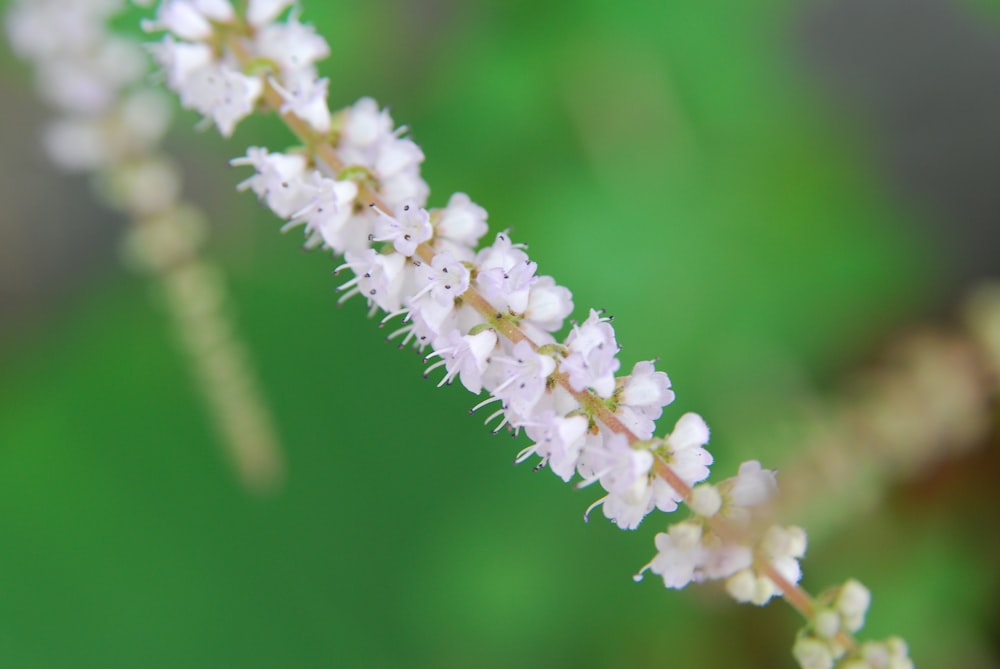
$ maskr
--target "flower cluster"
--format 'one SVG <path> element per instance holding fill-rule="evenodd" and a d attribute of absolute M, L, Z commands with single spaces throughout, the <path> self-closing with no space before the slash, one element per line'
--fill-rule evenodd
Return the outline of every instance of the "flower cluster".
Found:
<path fill-rule="evenodd" d="M 793 648 L 793 654 L 803 669 L 833 669 L 837 660 L 839 669 L 912 669 L 914 665 L 908 656 L 908 650 L 905 642 L 895 636 L 881 642 L 868 642 L 856 648 L 850 648 L 844 643 L 845 633 L 852 634 L 862 628 L 871 598 L 870 591 L 856 580 L 849 580 L 842 585 L 823 594 L 816 603 L 817 609 L 809 626 L 800 633 Z"/>
<path fill-rule="evenodd" d="M 293 19 L 286 22 L 274 22 L 275 18 L 293 4 L 293 0 L 250 0 L 244 20 L 255 29 L 253 43 L 248 46 L 256 56 L 273 65 L 265 74 L 245 74 L 234 56 L 222 58 L 215 42 L 217 25 L 233 24 L 238 16 L 228 0 L 174 0 L 160 4 L 156 20 L 143 23 L 147 31 L 162 30 L 183 40 L 178 42 L 169 36 L 154 49 L 154 56 L 164 70 L 168 85 L 180 95 L 182 104 L 201 113 L 215 124 L 223 135 L 230 136 L 239 122 L 254 110 L 264 88 L 265 80 L 281 92 L 284 99 L 283 111 L 290 111 L 308 122 L 320 133 L 330 129 L 330 114 L 327 105 L 328 80 L 318 77 L 314 63 L 330 55 L 329 45 L 310 28 Z"/>
<path fill-rule="evenodd" d="M 92 171 L 116 166 L 127 160 L 132 160 L 134 192 L 126 204 L 149 212 L 172 204 L 177 194 L 176 179 L 161 162 L 134 163 L 135 159 L 148 156 L 157 148 L 171 121 L 170 106 L 165 96 L 158 90 L 136 85 L 145 77 L 147 68 L 141 44 L 108 32 L 107 22 L 122 9 L 120 0 L 34 0 L 13 5 L 7 15 L 7 32 L 15 53 L 32 62 L 40 95 L 61 113 L 61 117 L 47 126 L 43 140 L 50 157 L 62 168 L 75 171 Z"/>
<path fill-rule="evenodd" d="M 428 189 L 418 172 L 424 154 L 374 101 L 367 98 L 331 115 L 325 101 L 327 82 L 317 76 L 314 63 L 330 49 L 295 13 L 282 20 L 289 2 L 249 0 L 247 15 L 241 17 L 226 0 L 165 0 L 147 27 L 169 32 L 153 50 L 183 105 L 212 120 L 223 134 L 231 134 L 239 120 L 258 107 L 277 111 L 305 144 L 282 154 L 254 146 L 231 164 L 254 168 L 239 188 L 251 191 L 290 227 L 303 226 L 308 248 L 321 247 L 345 259 L 337 271 L 351 274 L 340 287 L 343 300 L 359 294 L 373 313 L 384 312 L 383 323 L 401 319 L 389 338 L 425 351 L 428 375 L 444 368 L 439 385 L 457 380 L 474 395 L 487 394 L 472 410 L 495 405 L 485 422 L 494 428 L 526 433 L 532 443 L 515 457 L 517 463 L 533 458 L 567 482 L 579 476 L 578 488 L 598 483 L 606 492 L 587 512 L 600 505 L 605 516 L 622 528 L 633 529 L 655 508 L 668 513 L 685 501 L 694 515 L 656 536 L 658 553 L 647 566 L 671 588 L 706 579 L 726 579 L 726 589 L 739 601 L 762 604 L 778 593 L 787 596 L 811 620 L 810 598 L 796 586 L 807 541 L 803 529 L 771 524 L 767 510 L 776 489 L 775 474 L 754 461 L 743 463 L 737 476 L 715 485 L 696 485 L 709 475 L 708 426 L 693 412 L 681 416 L 668 436 L 654 437 L 655 422 L 675 397 L 669 378 L 650 361 L 638 362 L 627 375 L 620 375 L 619 348 L 610 318 L 593 309 L 562 338 L 558 337 L 574 308 L 570 291 L 539 271 L 524 247 L 503 231 L 479 249 L 487 229 L 485 210 L 458 192 L 442 208 L 427 208 Z"/>
<path fill-rule="evenodd" d="M 6 28 L 15 52 L 33 65 L 39 92 L 60 114 L 45 130 L 44 145 L 55 164 L 65 170 L 92 174 L 103 202 L 125 213 L 131 224 L 123 244 L 129 262 L 157 279 L 166 309 L 180 333 L 179 339 L 204 392 L 207 405 L 238 474 L 249 487 L 266 491 L 280 481 L 283 468 L 278 440 L 236 330 L 223 310 L 226 294 L 217 270 L 198 256 L 205 229 L 203 213 L 181 199 L 181 174 L 159 147 L 173 117 L 170 97 L 147 82 L 149 66 L 142 43 L 113 32 L 108 23 L 125 9 L 125 0 L 17 0 L 7 12 Z"/>

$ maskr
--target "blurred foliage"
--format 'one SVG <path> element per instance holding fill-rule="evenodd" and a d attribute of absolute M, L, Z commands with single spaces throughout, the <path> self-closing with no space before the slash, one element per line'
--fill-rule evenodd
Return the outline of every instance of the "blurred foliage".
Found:
<path fill-rule="evenodd" d="M 462 388 L 439 390 L 420 378 L 420 357 L 387 345 L 359 302 L 334 310 L 334 261 L 320 253 L 301 254 L 297 236 L 279 237 L 274 219 L 228 189 L 240 176 L 223 168 L 248 143 L 282 147 L 289 136 L 270 119 L 248 121 L 230 142 L 189 131 L 195 119 L 185 115 L 172 141 L 187 156 L 194 193 L 218 218 L 215 252 L 229 273 L 237 318 L 251 347 L 288 452 L 289 480 L 272 498 L 251 498 L 228 472 L 150 287 L 115 266 L 71 288 L 69 304 L 11 327 L 0 353 L 0 665 L 15 667 L 285 667 L 289 666 L 580 667 L 628 666 L 787 667 L 797 618 L 788 607 L 739 608 L 711 587 L 668 593 L 652 581 L 633 586 L 629 576 L 653 555 L 652 536 L 667 520 L 652 515 L 635 534 L 580 516 L 597 491 L 574 491 L 547 474 L 508 466 L 519 445 L 484 430 Z M 825 382 L 897 323 L 931 301 L 942 270 L 933 246 L 886 191 L 854 122 L 836 117 L 797 58 L 792 32 L 801 4 L 776 0 L 669 3 L 390 2 L 305 2 L 305 16 L 329 39 L 336 55 L 322 66 L 338 106 L 368 94 L 387 104 L 425 150 L 434 206 L 459 189 L 490 210 L 493 232 L 510 227 L 545 272 L 573 290 L 579 316 L 592 304 L 614 313 L 625 365 L 660 355 L 680 397 L 664 419 L 664 431 L 685 410 L 698 410 L 713 425 L 717 477 L 729 476 L 739 461 L 759 456 L 741 447 L 741 433 L 777 424 L 800 383 Z M 928 523 L 905 503 L 890 506 L 811 551 L 804 584 L 815 592 L 853 575 L 875 594 L 869 632 L 906 636 L 921 667 L 994 666 L 981 649 L 995 586 L 995 558 L 948 517 Z M 2 69 L 26 95 L 25 77 L 8 61 Z"/>

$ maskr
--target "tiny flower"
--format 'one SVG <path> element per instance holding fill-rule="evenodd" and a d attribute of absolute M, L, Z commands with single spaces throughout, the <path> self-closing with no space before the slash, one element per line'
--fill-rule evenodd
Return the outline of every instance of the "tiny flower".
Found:
<path fill-rule="evenodd" d="M 160 42 L 148 45 L 148 47 L 154 59 L 163 69 L 167 84 L 173 91 L 180 92 L 192 76 L 212 64 L 214 60 L 214 55 L 210 46 L 200 43 L 177 42 L 172 35 L 166 35 Z"/>
<path fill-rule="evenodd" d="M 312 74 L 311 68 L 314 63 L 330 56 L 330 47 L 326 40 L 315 32 L 315 27 L 304 25 L 294 18 L 286 23 L 279 23 L 267 25 L 258 32 L 256 42 L 257 52 L 263 57 L 275 62 L 284 73 L 303 71 L 308 74 Z M 288 4 L 279 2 L 274 5 Z M 251 23 L 255 23 L 254 19 L 250 18 Z M 278 12 L 284 8 L 279 6 Z"/>
<path fill-rule="evenodd" d="M 863 627 L 866 613 L 871 601 L 870 591 L 858 581 L 851 579 L 842 586 L 834 602 L 834 606 L 841 616 L 845 628 L 852 633 L 856 632 Z"/>
<path fill-rule="evenodd" d="M 327 101 L 329 80 L 325 78 L 318 79 L 310 72 L 295 71 L 286 75 L 281 84 L 272 77 L 269 82 L 281 95 L 285 102 L 280 109 L 281 113 L 291 112 L 306 122 L 315 130 L 321 133 L 328 133 L 331 127 L 330 113 Z"/>
<path fill-rule="evenodd" d="M 414 303 L 426 295 L 443 307 L 453 308 L 455 304 L 455 299 L 462 295 L 468 288 L 470 284 L 470 272 L 462 263 L 458 262 L 448 253 L 440 253 L 435 255 L 430 264 L 423 263 L 417 271 L 418 282 L 424 282 L 423 287 L 418 289 L 411 299 Z"/>
<path fill-rule="evenodd" d="M 464 193 L 456 193 L 451 196 L 446 207 L 442 210 L 435 226 L 436 236 L 448 239 L 469 247 L 475 247 L 488 228 L 486 221 L 488 213 L 481 207 L 472 202 L 468 195 Z"/>
<path fill-rule="evenodd" d="M 722 488 L 729 504 L 738 509 L 746 509 L 764 504 L 775 494 L 777 487 L 775 472 L 771 470 L 764 470 L 758 461 L 749 461 L 741 464 L 737 476 L 729 479 L 722 484 Z"/>
<path fill-rule="evenodd" d="M 259 77 L 246 76 L 240 72 L 220 64 L 212 64 L 190 74 L 183 82 L 178 92 L 183 106 L 197 111 L 214 121 L 221 134 L 227 137 L 231 136 L 237 124 L 254 110 L 257 101 L 263 90 L 263 83 Z"/>
<path fill-rule="evenodd" d="M 571 387 L 578 392 L 590 387 L 600 396 L 606 398 L 611 396 L 615 389 L 615 373 L 620 366 L 620 362 L 616 357 L 618 349 L 614 331 L 608 319 L 600 316 L 597 311 L 592 309 L 588 318 L 583 324 L 574 326 L 566 341 L 566 345 L 570 351 L 570 355 L 560 362 L 560 370 L 568 374 Z"/>
<path fill-rule="evenodd" d="M 655 428 L 655 422 L 662 414 L 663 408 L 674 400 L 675 394 L 670 388 L 670 381 L 665 373 L 656 371 L 652 361 L 642 361 L 635 365 L 631 375 L 625 379 L 621 392 L 621 402 L 617 412 L 624 423 L 643 440 L 651 437 Z"/>
<path fill-rule="evenodd" d="M 637 579 L 647 568 L 662 577 L 665 588 L 681 589 L 695 579 L 696 571 L 703 561 L 705 549 L 702 544 L 702 527 L 700 523 L 685 521 L 671 526 L 666 533 L 656 534 L 655 541 L 658 552 L 651 562 L 638 574 Z"/>
<path fill-rule="evenodd" d="M 434 353 L 427 357 L 440 356 L 441 360 L 426 370 L 425 375 L 440 365 L 446 365 L 447 373 L 438 385 L 443 385 L 458 376 L 464 387 L 475 395 L 482 390 L 482 375 L 486 369 L 489 357 L 493 352 L 498 342 L 496 333 L 490 329 L 474 334 L 462 335 L 456 330 L 434 342 Z"/>
<path fill-rule="evenodd" d="M 605 516 L 621 529 L 630 530 L 636 529 L 644 518 L 652 509 L 654 505 L 652 498 L 653 492 L 652 488 L 647 480 L 638 479 L 627 489 L 622 493 L 615 494 L 609 493 L 603 501 L 602 510 Z"/>
<path fill-rule="evenodd" d="M 343 228 L 351 218 L 354 200 L 358 192 L 357 184 L 350 181 L 335 181 L 322 176 L 316 171 L 304 178 L 304 185 L 311 193 L 308 204 L 291 215 L 291 221 L 283 227 L 283 230 L 300 224 L 304 224 L 310 248 L 322 242 L 339 254 L 349 249 L 349 237 L 345 237 L 342 233 Z"/>
<path fill-rule="evenodd" d="M 813 628 L 817 636 L 826 640 L 830 640 L 834 639 L 841 629 L 841 618 L 838 612 L 828 609 L 817 611 L 813 619 Z"/>
<path fill-rule="evenodd" d="M 498 372 L 498 382 L 490 391 L 499 398 L 518 416 L 525 418 L 529 417 L 545 393 L 547 380 L 556 368 L 555 360 L 550 356 L 537 353 L 526 340 L 515 344 L 510 354 L 494 357 L 494 363 Z"/>
<path fill-rule="evenodd" d="M 535 276 L 530 283 L 529 290 L 528 303 L 523 315 L 528 324 L 545 332 L 553 332 L 562 328 L 565 320 L 572 312 L 574 307 L 570 290 L 562 286 L 557 285 L 552 277 L 546 276 Z"/>
<path fill-rule="evenodd" d="M 143 28 L 148 32 L 163 30 L 168 31 L 183 39 L 191 41 L 201 41 L 210 39 L 214 33 L 208 16 L 188 0 L 165 0 L 158 9 L 155 21 L 147 21 L 143 23 Z"/>
<path fill-rule="evenodd" d="M 721 495 L 716 487 L 709 484 L 703 484 L 693 488 L 689 506 L 694 512 L 704 517 L 711 517 L 718 513 L 722 505 L 722 499 Z"/>
<path fill-rule="evenodd" d="M 710 473 L 709 466 L 713 461 L 713 457 L 703 446 L 708 442 L 710 433 L 705 421 L 697 414 L 689 412 L 679 418 L 672 433 L 664 440 L 662 458 L 687 485 L 691 486 L 706 479 Z M 664 481 L 658 488 L 658 508 L 665 510 L 673 502 L 675 507 L 682 497 Z"/>
<path fill-rule="evenodd" d="M 405 256 L 413 256 L 420 244 L 430 239 L 433 234 L 428 212 L 414 203 L 404 203 L 397 211 L 396 216 L 391 216 L 373 206 L 373 210 L 379 214 L 371 241 L 392 242 L 396 251 Z"/>
<path fill-rule="evenodd" d="M 263 26 L 268 23 L 275 20 L 284 10 L 294 4 L 295 0 L 249 0 L 246 16 L 248 22 L 255 26 Z"/>
<path fill-rule="evenodd" d="M 305 182 L 307 162 L 304 156 L 297 154 L 272 153 L 261 147 L 250 147 L 245 157 L 236 158 L 229 163 L 234 166 L 253 166 L 257 174 L 243 181 L 236 187 L 240 190 L 251 189 L 260 198 L 264 199 L 273 212 L 280 217 L 287 219 L 308 205 L 313 194 Z"/>
<path fill-rule="evenodd" d="M 588 423 L 587 419 L 580 415 L 568 416 L 561 416 L 552 411 L 546 411 L 534 421 L 526 424 L 525 429 L 530 439 L 537 443 L 521 452 L 515 462 L 523 461 L 531 452 L 543 458 L 540 466 L 547 465 L 567 483 L 573 476 L 576 470 L 576 463 L 584 444 Z"/>
<path fill-rule="evenodd" d="M 349 252 L 345 254 L 346 263 L 337 268 L 337 272 L 349 268 L 356 276 L 338 288 L 345 293 L 339 298 L 341 302 L 356 294 L 363 294 L 367 300 L 387 312 L 397 311 L 401 306 L 403 278 L 404 257 L 398 254 L 380 254 L 372 249 L 368 249 L 356 255 Z"/>
<path fill-rule="evenodd" d="M 801 636 L 793 646 L 793 655 L 802 669 L 832 669 L 834 665 L 834 658 L 827 644 L 820 640 L 807 636 Z"/>

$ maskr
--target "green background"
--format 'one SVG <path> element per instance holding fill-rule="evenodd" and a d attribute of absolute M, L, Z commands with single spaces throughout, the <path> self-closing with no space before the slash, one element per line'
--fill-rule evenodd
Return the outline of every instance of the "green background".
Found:
<path fill-rule="evenodd" d="M 653 555 L 652 538 L 669 520 L 653 515 L 634 533 L 621 532 L 599 517 L 584 525 L 581 512 L 599 493 L 565 486 L 549 473 L 509 465 L 521 442 L 488 434 L 464 390 L 422 380 L 419 355 L 391 347 L 357 300 L 336 310 L 332 258 L 300 252 L 298 234 L 278 235 L 278 221 L 231 187 L 245 175 L 224 166 L 250 144 L 285 147 L 290 139 L 270 118 L 244 123 L 230 142 L 192 130 L 196 118 L 185 114 L 170 142 L 186 164 L 193 199 L 210 211 L 214 224 L 210 253 L 226 271 L 234 316 L 251 352 L 285 447 L 289 477 L 278 494 L 260 497 L 245 492 L 229 470 L 154 289 L 115 262 L 113 235 L 83 244 L 58 282 L 5 313 L 0 337 L 0 666 L 7 667 L 788 667 L 798 616 L 780 602 L 762 610 L 734 605 L 713 586 L 666 592 L 653 577 L 635 586 L 630 575 Z M 488 209 L 493 233 L 510 227 L 545 272 L 573 290 L 579 318 L 593 305 L 614 314 L 624 365 L 659 356 L 679 395 L 660 431 L 689 409 L 702 413 L 713 428 L 716 479 L 731 475 L 741 461 L 762 456 L 746 444 L 769 442 L 769 458 L 793 458 L 796 444 L 767 439 L 796 414 L 795 397 L 803 387 L 826 389 L 879 343 L 942 304 L 949 287 L 945 237 L 922 225 L 923 213 L 892 191 L 874 156 L 864 120 L 840 109 L 800 57 L 792 35 L 803 6 L 778 0 L 645 3 L 305 2 L 305 16 L 329 39 L 335 55 L 320 65 L 337 108 L 369 94 L 388 106 L 423 149 L 435 207 L 460 190 Z M 875 598 L 864 636 L 903 635 L 922 667 L 995 667 L 998 660 L 990 638 L 997 627 L 995 495 L 970 493 L 958 466 L 958 482 L 932 495 L 934 472 L 887 493 L 891 502 L 813 543 L 803 567 L 812 592 L 854 576 L 870 586 Z M 114 216 L 79 204 L 80 180 L 49 175 L 41 158 L 7 153 L 3 170 L 33 187 L 5 193 L 5 227 L 55 215 L 67 228 Z M 10 104 L 3 130 L 7 143 L 40 130 L 26 71 L 6 54 L 1 73 Z M 44 265 L 45 245 L 29 248 Z"/>

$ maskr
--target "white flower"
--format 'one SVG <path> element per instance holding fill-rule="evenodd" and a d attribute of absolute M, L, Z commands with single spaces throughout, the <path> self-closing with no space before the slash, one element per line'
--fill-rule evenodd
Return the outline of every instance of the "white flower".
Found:
<path fill-rule="evenodd" d="M 665 454 L 661 456 L 671 468 L 687 485 L 691 486 L 707 478 L 710 472 L 709 467 L 713 461 L 712 455 L 702 447 L 709 441 L 709 430 L 703 419 L 697 414 L 689 412 L 679 418 L 672 433 L 664 440 Z M 657 507 L 664 511 L 669 509 L 682 499 L 665 481 L 657 486 Z"/>
<path fill-rule="evenodd" d="M 435 226 L 436 236 L 448 239 L 471 248 L 475 247 L 488 228 L 486 221 L 487 213 L 484 209 L 471 201 L 468 195 L 461 193 L 456 193 L 451 196 L 447 205 L 440 213 Z"/>
<path fill-rule="evenodd" d="M 702 484 L 694 488 L 689 503 L 690 508 L 696 513 L 704 517 L 712 517 L 721 509 L 722 503 L 722 499 L 721 495 L 716 487 L 709 484 Z"/>
<path fill-rule="evenodd" d="M 336 181 L 329 179 L 314 171 L 303 179 L 304 192 L 311 192 L 309 203 L 291 215 L 291 221 L 283 227 L 283 231 L 299 224 L 304 224 L 308 239 L 307 246 L 312 247 L 322 242 L 337 253 L 344 253 L 348 248 L 348 238 L 342 234 L 344 226 L 352 218 L 354 201 L 358 192 L 357 184 L 351 181 Z"/>
<path fill-rule="evenodd" d="M 561 329 L 567 316 L 571 313 L 574 307 L 570 290 L 562 286 L 556 285 L 555 280 L 549 276 L 536 276 L 530 281 L 528 303 L 523 315 L 527 324 L 546 332 L 553 332 Z"/>
<path fill-rule="evenodd" d="M 806 547 L 806 535 L 802 529 L 794 526 L 784 527 L 774 525 L 767 529 L 757 547 L 757 558 L 765 561 L 789 583 L 794 584 L 800 580 L 801 570 L 798 561 L 804 555 Z M 732 576 L 727 583 L 727 590 L 737 601 L 759 605 L 764 605 L 774 596 L 782 594 L 776 583 L 766 576 L 751 568 L 751 559 L 741 566 L 741 571 Z M 748 555 L 752 555 L 747 547 Z"/>
<path fill-rule="evenodd" d="M 397 311 L 401 307 L 402 294 L 404 257 L 396 253 L 380 254 L 372 249 L 368 249 L 357 255 L 349 252 L 345 254 L 346 263 L 338 267 L 337 271 L 347 268 L 351 269 L 355 277 L 339 287 L 345 294 L 339 299 L 342 302 L 355 294 L 363 294 L 370 302 L 375 304 L 384 311 L 389 312 Z"/>
<path fill-rule="evenodd" d="M 871 601 L 870 591 L 858 581 L 851 579 L 846 582 L 841 587 L 834 602 L 834 606 L 841 616 L 845 629 L 852 633 L 856 632 L 863 627 L 866 614 Z"/>
<path fill-rule="evenodd" d="M 621 529 L 632 530 L 637 528 L 643 519 L 653 508 L 652 496 L 653 492 L 648 480 L 639 479 L 621 494 L 613 494 L 609 493 L 603 501 L 602 510 L 605 516 Z"/>
<path fill-rule="evenodd" d="M 601 460 L 596 474 L 603 488 L 610 494 L 623 495 L 629 492 L 635 492 L 634 487 L 637 482 L 648 485 L 648 476 L 653 464 L 654 457 L 648 449 L 633 447 L 625 436 L 620 434 L 613 434 L 605 439 L 604 447 L 600 452 Z"/>
<path fill-rule="evenodd" d="M 391 216 L 372 206 L 373 210 L 379 214 L 371 241 L 384 242 L 392 242 L 396 251 L 405 256 L 411 256 L 415 254 L 418 246 L 432 237 L 433 231 L 428 212 L 414 203 L 407 202 L 401 205 L 398 209 L 395 216 Z"/>
<path fill-rule="evenodd" d="M 287 8 L 294 4 L 295 0 L 249 0 L 246 15 L 248 22 L 255 26 L 260 27 L 276 19 L 278 15 Z"/>
<path fill-rule="evenodd" d="M 183 39 L 191 41 L 207 41 L 213 36 L 214 32 L 210 21 L 229 22 L 234 16 L 232 8 L 226 0 L 165 0 L 159 7 L 155 21 L 147 21 L 142 24 L 145 31 L 166 30 Z"/>
<path fill-rule="evenodd" d="M 827 644 L 817 639 L 807 636 L 801 636 L 793 646 L 793 655 L 802 669 L 831 669 L 834 665 L 834 658 Z"/>
<path fill-rule="evenodd" d="M 200 43 L 177 42 L 172 35 L 165 35 L 160 42 L 148 46 L 155 60 L 163 69 L 166 79 L 167 85 L 176 92 L 180 92 L 193 74 L 207 67 L 213 63 L 215 57 L 210 46 Z"/>
<path fill-rule="evenodd" d="M 302 24 L 294 18 L 285 23 L 268 24 L 258 32 L 255 44 L 259 55 L 276 63 L 283 73 L 303 70 L 311 74 L 313 64 L 329 56 L 330 48 L 326 40 L 315 32 L 315 27 Z M 257 21 L 248 17 L 252 24 Z M 251 2 L 251 11 L 255 3 Z M 279 3 L 287 5 L 291 3 Z"/>
<path fill-rule="evenodd" d="M 328 133 L 331 127 L 331 118 L 327 100 L 329 80 L 325 78 L 317 79 L 311 71 L 294 71 L 286 73 L 280 83 L 272 77 L 269 82 L 281 95 L 285 102 L 280 109 L 281 113 L 291 112 L 306 122 L 315 130 L 321 133 Z"/>
<path fill-rule="evenodd" d="M 696 571 L 703 561 L 705 549 L 702 545 L 702 525 L 695 522 L 687 521 L 672 525 L 666 533 L 658 533 L 654 539 L 658 553 L 646 567 L 662 578 L 666 588 L 682 589 L 695 578 Z"/>
<path fill-rule="evenodd" d="M 533 453 L 539 455 L 542 459 L 541 466 L 546 464 L 567 483 L 575 473 L 577 460 L 584 444 L 588 423 L 587 419 L 580 415 L 568 416 L 561 416 L 552 411 L 546 411 L 530 423 L 526 423 L 526 433 L 536 443 L 521 452 L 515 462 L 520 462 Z"/>
<path fill-rule="evenodd" d="M 571 354 L 560 362 L 560 370 L 568 374 L 570 384 L 577 393 L 591 387 L 600 397 L 609 398 L 615 390 L 615 373 L 620 366 L 620 362 L 616 357 L 618 349 L 614 331 L 608 319 L 602 317 L 592 309 L 588 318 L 583 324 L 575 325 L 565 341 Z"/>
<path fill-rule="evenodd" d="M 466 291 L 470 284 L 470 272 L 462 263 L 458 262 L 448 253 L 440 253 L 435 255 L 430 264 L 422 263 L 416 273 L 418 282 L 424 282 L 423 286 L 411 297 L 411 303 L 415 303 L 426 295 L 443 307 L 454 308 L 456 299 Z"/>
<path fill-rule="evenodd" d="M 854 653 L 852 658 L 840 664 L 840 669 L 913 669 L 913 662 L 909 659 L 907 645 L 903 640 L 897 637 L 892 637 L 882 642 L 869 642 L 864 644 Z"/>
<path fill-rule="evenodd" d="M 368 96 L 360 99 L 351 107 L 347 111 L 346 121 L 344 123 L 338 150 L 346 164 L 358 164 L 371 166 L 374 161 L 368 157 L 368 152 L 381 141 L 392 136 L 393 121 L 387 110 L 380 110 L 376 101 Z"/>
<path fill-rule="evenodd" d="M 197 111 L 214 121 L 221 134 L 227 137 L 231 136 L 238 122 L 250 114 L 253 110 L 263 90 L 263 83 L 259 77 L 247 76 L 236 70 L 221 64 L 211 64 L 192 73 L 184 80 L 178 92 L 183 106 Z"/>
<path fill-rule="evenodd" d="M 635 364 L 631 375 L 626 378 L 621 390 L 621 402 L 617 411 L 622 421 L 641 439 L 647 439 L 651 437 L 655 428 L 655 422 L 662 414 L 663 407 L 674 401 L 675 395 L 670 388 L 671 384 L 667 374 L 655 370 L 653 361 L 642 361 Z"/>
<path fill-rule="evenodd" d="M 737 476 L 726 480 L 720 486 L 727 504 L 727 513 L 738 519 L 745 519 L 747 509 L 759 506 L 767 502 L 777 491 L 775 471 L 763 469 L 758 461 L 749 461 L 741 464 Z"/>
<path fill-rule="evenodd" d="M 230 160 L 232 166 L 252 166 L 258 173 L 237 185 L 240 190 L 251 189 L 260 198 L 264 199 L 275 214 L 285 220 L 308 205 L 313 194 L 305 182 L 307 163 L 306 158 L 300 154 L 292 154 L 272 153 L 261 147 L 249 147 L 246 156 Z"/>
<path fill-rule="evenodd" d="M 514 345 L 509 355 L 496 356 L 493 361 L 497 371 L 497 382 L 491 390 L 492 394 L 501 399 L 507 407 L 523 420 L 528 418 L 545 393 L 547 379 L 555 371 L 556 365 L 555 360 L 550 356 L 537 353 L 526 340 Z"/>
<path fill-rule="evenodd" d="M 476 334 L 461 335 L 458 331 L 454 331 L 434 342 L 434 353 L 427 357 L 439 356 L 443 359 L 426 370 L 425 375 L 442 364 L 446 366 L 447 373 L 438 385 L 440 386 L 451 381 L 455 376 L 459 376 L 461 382 L 465 388 L 474 394 L 478 394 L 482 389 L 482 375 L 487 366 L 489 356 L 493 353 L 498 341 L 496 333 L 491 330 L 484 330 Z"/>

